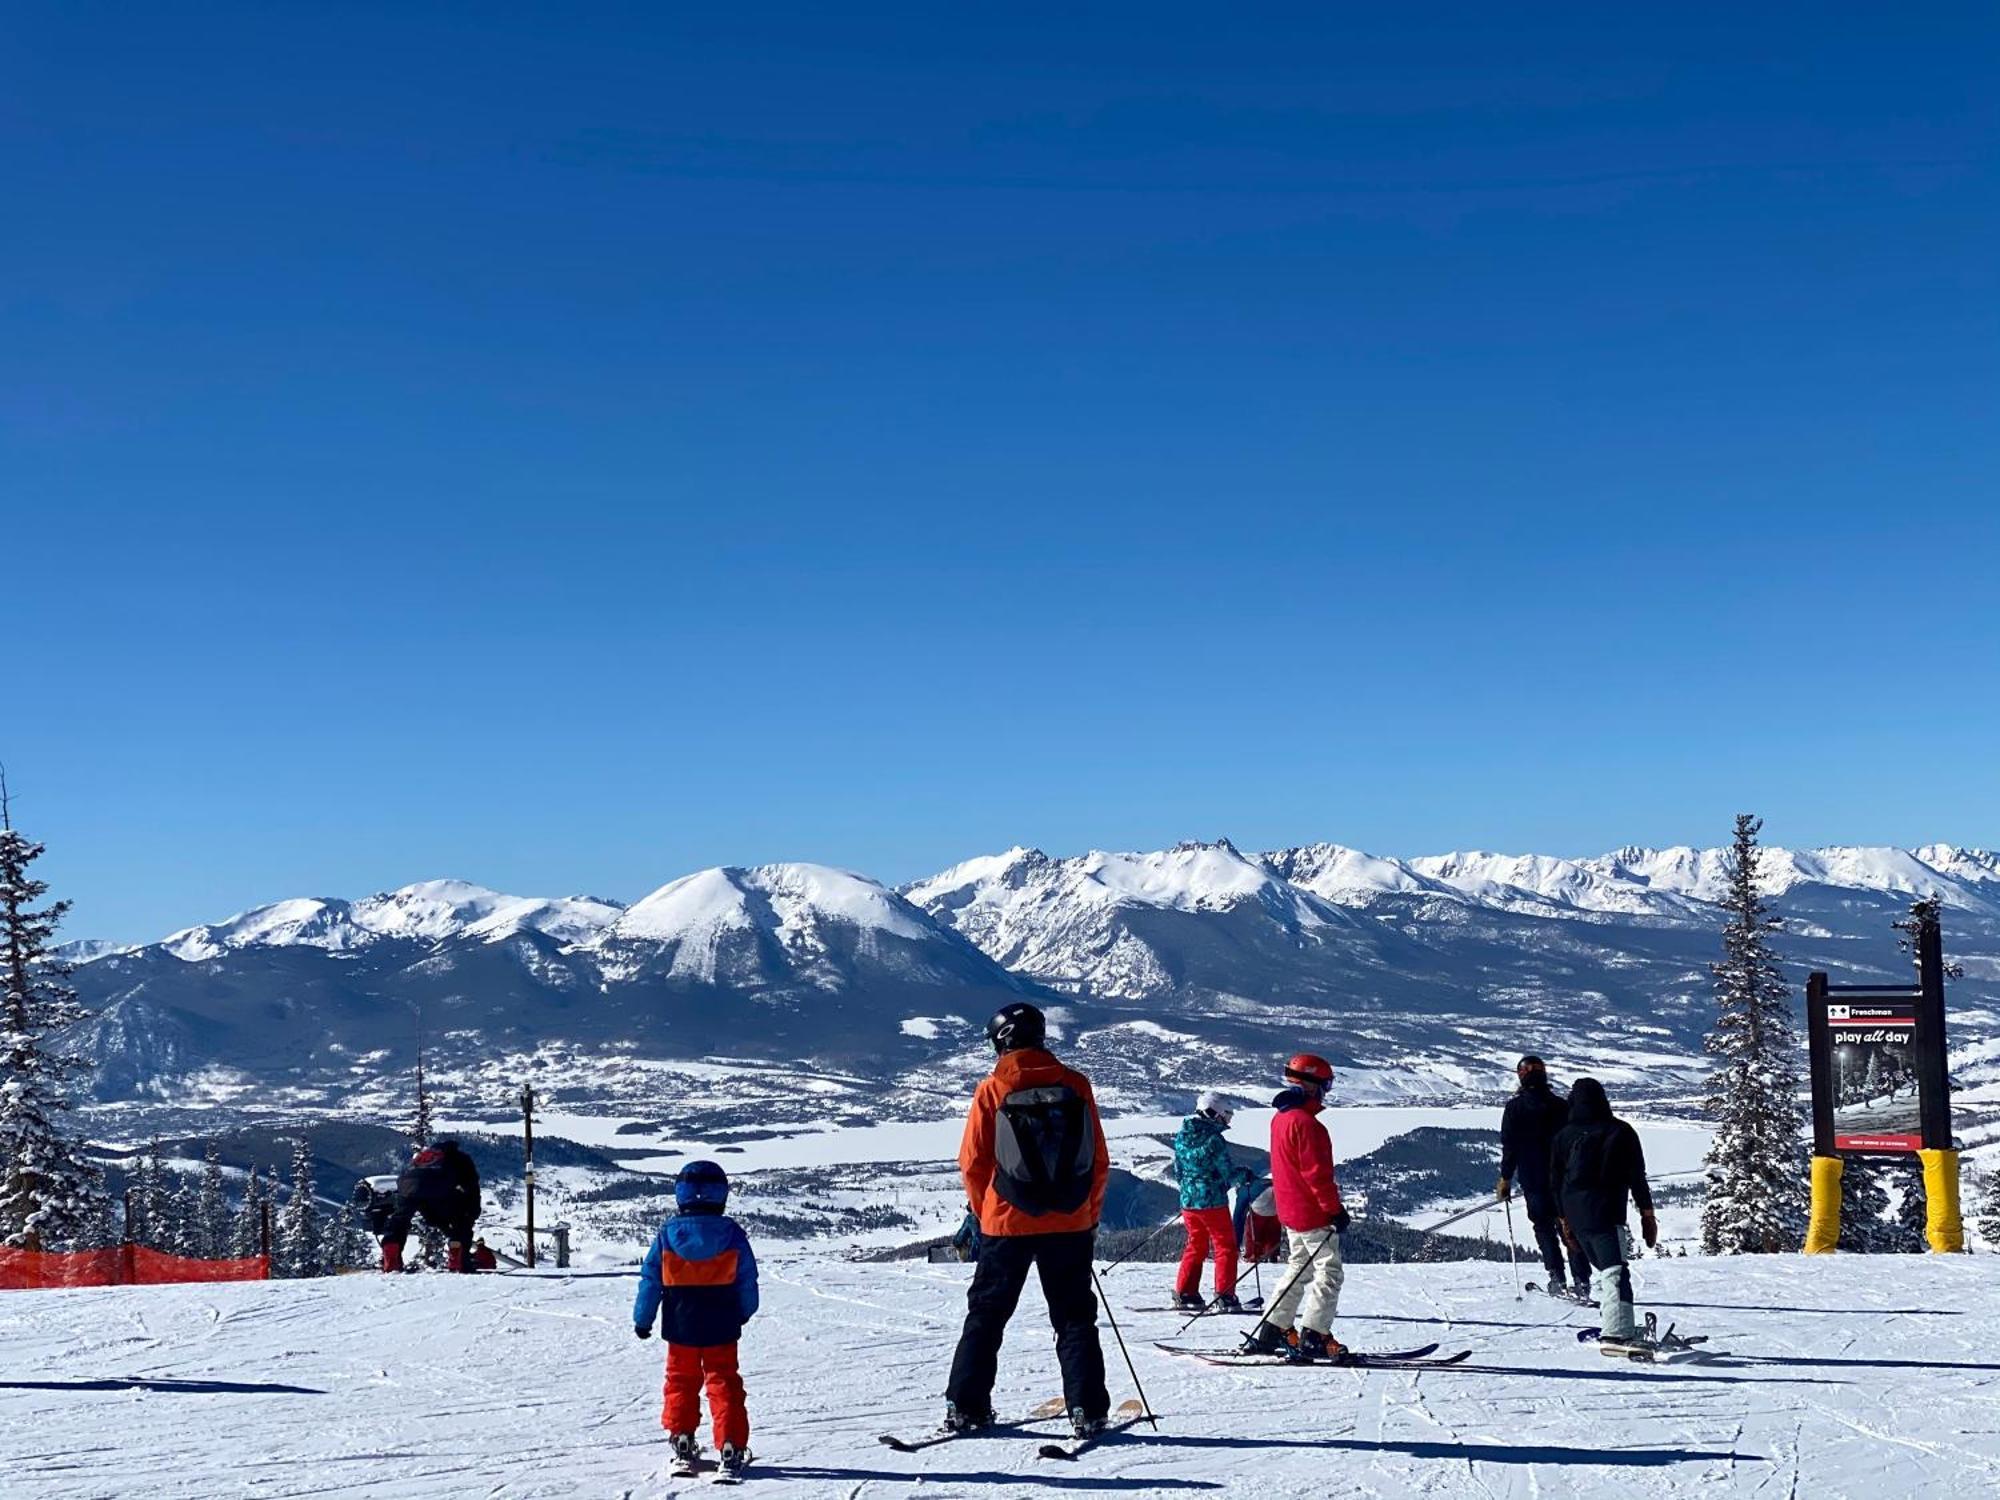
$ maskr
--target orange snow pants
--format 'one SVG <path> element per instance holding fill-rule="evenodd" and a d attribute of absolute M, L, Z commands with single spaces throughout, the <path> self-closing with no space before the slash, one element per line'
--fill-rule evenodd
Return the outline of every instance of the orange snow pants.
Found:
<path fill-rule="evenodd" d="M 1187 1238 L 1178 1273 L 1176 1291 L 1181 1294 L 1198 1295 L 1203 1263 L 1212 1251 L 1215 1262 L 1215 1292 L 1218 1296 L 1234 1294 L 1238 1275 L 1238 1251 L 1230 1214 L 1226 1205 L 1203 1209 L 1182 1209 L 1182 1217 Z"/>
<path fill-rule="evenodd" d="M 666 1357 L 662 1426 L 671 1434 L 698 1432 L 700 1420 L 700 1395 L 705 1386 L 717 1450 L 727 1443 L 747 1450 L 750 1430 L 743 1383 L 738 1371 L 738 1344 L 699 1346 L 669 1343 Z"/>

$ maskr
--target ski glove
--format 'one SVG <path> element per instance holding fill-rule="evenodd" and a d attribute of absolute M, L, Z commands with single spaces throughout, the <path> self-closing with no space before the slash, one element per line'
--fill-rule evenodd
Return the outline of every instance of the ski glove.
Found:
<path fill-rule="evenodd" d="M 1330 1222 L 1332 1228 L 1339 1234 L 1345 1234 L 1351 1222 L 1351 1216 L 1347 1210 L 1341 1208 L 1332 1215 Z"/>
<path fill-rule="evenodd" d="M 1511 1183 L 1507 1177 L 1503 1176 L 1497 1180 L 1495 1192 L 1496 1201 L 1506 1202 L 1511 1196 Z"/>
<path fill-rule="evenodd" d="M 649 1339 L 652 1331 L 650 1325 L 635 1325 L 634 1330 L 635 1336 L 642 1340 Z"/>
<path fill-rule="evenodd" d="M 1645 1244 L 1649 1247 L 1656 1247 L 1658 1243 L 1658 1229 L 1656 1217 L 1652 1211 L 1648 1210 L 1641 1213 L 1641 1220 L 1642 1232 Z"/>

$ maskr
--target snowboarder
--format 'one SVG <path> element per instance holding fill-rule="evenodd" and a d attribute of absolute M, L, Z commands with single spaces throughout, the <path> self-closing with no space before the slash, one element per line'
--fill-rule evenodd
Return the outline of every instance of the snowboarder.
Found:
<path fill-rule="evenodd" d="M 651 1336 L 656 1318 L 667 1346 L 661 1422 L 672 1441 L 677 1469 L 685 1475 L 694 1472 L 702 1392 L 705 1386 L 721 1476 L 739 1479 L 749 1462 L 749 1423 L 737 1352 L 744 1324 L 758 1309 L 757 1267 L 750 1244 L 740 1225 L 724 1213 L 730 1183 L 722 1166 L 702 1159 L 684 1165 L 674 1181 L 677 1213 L 661 1226 L 643 1263 L 632 1315 L 635 1334 L 642 1340 Z"/>
<path fill-rule="evenodd" d="M 1215 1263 L 1215 1304 L 1226 1312 L 1242 1311 L 1236 1293 L 1238 1265 L 1237 1240 L 1229 1209 L 1230 1187 L 1249 1181 L 1252 1175 L 1232 1160 L 1224 1136 L 1234 1112 L 1220 1094 L 1208 1090 L 1199 1096 L 1195 1112 L 1185 1119 L 1173 1143 L 1182 1218 L 1187 1237 L 1177 1276 L 1174 1306 L 1192 1311 L 1208 1306 L 1200 1294 L 1201 1267 L 1212 1252 Z"/>
<path fill-rule="evenodd" d="M 455 1140 L 446 1140 L 420 1150 L 397 1179 L 394 1209 L 381 1220 L 382 1271 L 399 1273 L 403 1268 L 403 1251 L 414 1217 L 418 1214 L 447 1239 L 447 1270 L 454 1272 L 470 1272 L 468 1254 L 473 1228 L 481 1212 L 480 1181 L 477 1167 Z"/>
<path fill-rule="evenodd" d="M 1045 1048 L 1046 1022 L 1040 1009 L 1018 1002 L 996 1013 L 986 1031 L 997 1057 L 991 1074 L 977 1086 L 968 1114 L 958 1157 L 968 1200 L 978 1214 L 981 1247 L 948 1383 L 945 1429 L 972 1432 L 994 1421 L 991 1399 L 1002 1338 L 1031 1268 L 1037 1270 L 1055 1334 L 1067 1409 L 1079 1438 L 1102 1431 L 1109 1407 L 1092 1280 L 1094 1241 L 1109 1172 L 1108 1151 L 1089 1078 L 1060 1064 Z"/>
<path fill-rule="evenodd" d="M 1502 1152 L 1495 1198 L 1504 1203 L 1510 1199 L 1517 1180 L 1545 1269 L 1549 1293 L 1558 1296 L 1573 1288 L 1573 1295 L 1584 1296 L 1590 1279 L 1590 1263 L 1580 1250 L 1569 1250 L 1567 1282 L 1559 1207 L 1550 1191 L 1547 1171 L 1552 1140 L 1568 1119 L 1568 1101 L 1552 1089 L 1543 1059 L 1532 1054 L 1522 1057 L 1516 1067 L 1518 1090 L 1505 1105 L 1501 1128 Z"/>
<path fill-rule="evenodd" d="M 1550 1189 L 1560 1208 L 1565 1239 L 1573 1250 L 1580 1249 L 1593 1269 L 1591 1284 L 1601 1310 L 1601 1341 L 1629 1344 L 1637 1338 L 1631 1278 L 1626 1260 L 1625 1227 L 1629 1201 L 1638 1205 L 1645 1244 L 1657 1245 L 1658 1232 L 1639 1136 L 1627 1122 L 1614 1118 L 1602 1083 L 1587 1077 L 1576 1080 L 1568 1099 L 1568 1120 L 1552 1142 L 1549 1167 Z"/>
<path fill-rule="evenodd" d="M 1277 1113 L 1271 1125 L 1270 1156 L 1275 1206 L 1290 1243 L 1286 1280 L 1245 1345 L 1259 1352 L 1288 1352 L 1298 1362 L 1342 1358 L 1347 1349 L 1330 1334 L 1344 1277 L 1339 1238 L 1351 1222 L 1335 1180 L 1330 1134 L 1318 1118 L 1334 1073 L 1330 1063 L 1314 1054 L 1296 1054 L 1283 1071 L 1289 1086 L 1272 1101 Z M 1293 1341 L 1294 1320 L 1301 1325 Z"/>

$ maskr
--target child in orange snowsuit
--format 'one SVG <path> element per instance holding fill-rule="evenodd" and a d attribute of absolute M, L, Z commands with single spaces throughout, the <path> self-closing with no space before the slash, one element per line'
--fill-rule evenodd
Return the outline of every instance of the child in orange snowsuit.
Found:
<path fill-rule="evenodd" d="M 748 1460 L 749 1421 L 736 1353 L 743 1326 L 759 1307 L 755 1258 L 742 1227 L 723 1213 L 728 1191 L 727 1173 L 714 1162 L 698 1161 L 683 1167 L 676 1180 L 677 1214 L 662 1226 L 642 1266 L 632 1319 L 637 1337 L 649 1338 L 656 1316 L 667 1346 L 662 1422 L 673 1442 L 677 1461 L 693 1470 L 701 1393 L 705 1386 L 722 1472 L 740 1476 Z"/>

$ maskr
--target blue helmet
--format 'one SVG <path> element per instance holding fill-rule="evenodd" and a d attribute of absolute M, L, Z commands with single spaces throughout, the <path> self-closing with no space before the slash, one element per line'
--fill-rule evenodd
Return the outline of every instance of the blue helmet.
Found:
<path fill-rule="evenodd" d="M 729 1182 L 726 1172 L 719 1164 L 708 1160 L 695 1160 L 683 1166 L 676 1177 L 675 1194 L 678 1207 L 684 1210 L 696 1206 L 723 1207 L 728 1196 Z"/>

